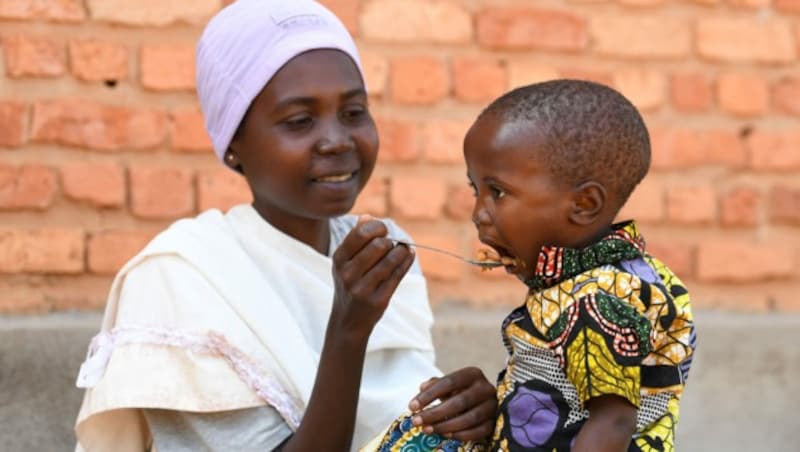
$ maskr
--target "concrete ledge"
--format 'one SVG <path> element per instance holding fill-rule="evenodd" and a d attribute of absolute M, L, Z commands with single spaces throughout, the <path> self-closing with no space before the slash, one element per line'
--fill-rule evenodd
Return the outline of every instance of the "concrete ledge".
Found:
<path fill-rule="evenodd" d="M 694 362 L 682 408 L 677 441 L 680 452 L 741 451 L 796 451 L 800 440 L 800 421 L 795 412 L 800 401 L 800 346 L 800 316 L 701 313 L 697 315 L 699 351 Z M 101 322 L 98 314 L 58 314 L 42 317 L 0 317 L 0 451 L 72 451 L 74 439 L 72 426 L 83 393 L 73 386 L 78 365 L 83 360 L 88 342 Z M 499 325 L 506 312 L 478 310 L 445 306 L 437 309 L 434 336 L 439 364 L 445 371 L 468 365 L 479 365 L 491 380 L 503 366 L 505 354 L 500 342 Z"/>

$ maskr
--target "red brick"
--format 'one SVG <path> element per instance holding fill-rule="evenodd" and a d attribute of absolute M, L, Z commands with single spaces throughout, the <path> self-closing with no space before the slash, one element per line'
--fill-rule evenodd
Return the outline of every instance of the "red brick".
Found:
<path fill-rule="evenodd" d="M 360 55 L 367 90 L 370 95 L 381 96 L 385 93 L 387 83 L 389 76 L 390 65 L 388 59 L 382 55 L 376 52 L 362 51 Z"/>
<path fill-rule="evenodd" d="M 142 85 L 147 89 L 156 91 L 189 90 L 195 90 L 195 46 L 191 44 L 149 44 L 141 46 L 140 59 L 140 75 Z"/>
<path fill-rule="evenodd" d="M 663 220 L 665 216 L 665 193 L 663 185 L 660 181 L 652 177 L 647 177 L 637 186 L 617 216 L 617 221 L 621 221 L 634 219 L 640 222 L 659 222 Z"/>
<path fill-rule="evenodd" d="M 17 147 L 25 143 L 26 137 L 26 127 L 28 115 L 28 107 L 25 103 L 16 101 L 0 101 L 0 147 Z"/>
<path fill-rule="evenodd" d="M 752 187 L 746 187 L 737 187 L 723 195 L 721 201 L 721 222 L 724 226 L 743 227 L 753 227 L 757 225 L 759 220 L 759 213 L 762 195 L 760 191 Z"/>
<path fill-rule="evenodd" d="M 700 130 L 669 128 L 652 128 L 651 132 L 652 154 L 652 166 L 656 169 L 685 169 L 700 166 L 719 166 L 731 168 L 740 168 L 745 166 L 747 162 L 747 153 L 743 140 L 737 132 L 720 129 Z"/>
<path fill-rule="evenodd" d="M 775 223 L 800 225 L 800 187 L 794 187 L 779 185 L 771 189 L 769 195 L 769 202 L 770 220 Z"/>
<path fill-rule="evenodd" d="M 365 187 L 361 192 L 358 197 L 355 204 L 351 210 L 351 213 L 360 214 L 368 214 L 378 217 L 384 217 L 388 215 L 388 181 L 386 178 L 373 175 Z"/>
<path fill-rule="evenodd" d="M 243 176 L 227 168 L 220 168 L 215 170 L 200 171 L 197 175 L 197 194 L 199 210 L 204 211 L 208 209 L 215 208 L 226 212 L 229 208 L 239 204 L 252 202 L 252 194 L 246 181 Z"/>
<path fill-rule="evenodd" d="M 156 147 L 163 143 L 167 133 L 167 118 L 163 112 L 104 105 L 77 99 L 64 99 L 58 100 L 37 102 L 34 107 L 32 127 L 32 140 L 41 143 L 53 143 L 99 150 L 148 149 Z"/>
<path fill-rule="evenodd" d="M 773 87 L 772 98 L 775 108 L 779 111 L 800 117 L 800 77 L 793 77 L 791 78 L 785 78 L 781 80 Z"/>
<path fill-rule="evenodd" d="M 451 120 L 433 120 L 424 122 L 423 129 L 423 151 L 426 161 L 435 163 L 454 164 L 463 164 L 463 141 L 465 136 L 471 125 L 471 121 Z"/>
<path fill-rule="evenodd" d="M 171 143 L 172 149 L 180 151 L 197 152 L 205 152 L 214 150 L 210 138 L 206 130 L 203 115 L 199 110 L 193 108 L 179 110 L 172 112 L 170 116 L 170 125 Z"/>
<path fill-rule="evenodd" d="M 370 41 L 404 43 L 416 42 L 423 43 L 467 44 L 472 40 L 473 33 L 471 16 L 465 8 L 454 1 L 430 0 L 374 0 L 365 4 L 361 16 L 361 30 L 364 38 Z"/>
<path fill-rule="evenodd" d="M 769 109 L 769 88 L 767 82 L 759 76 L 754 74 L 737 74 L 729 73 L 720 76 L 717 83 L 719 103 L 722 109 L 736 116 L 755 116 L 763 114 Z"/>
<path fill-rule="evenodd" d="M 91 234 L 88 240 L 88 270 L 93 273 L 110 275 L 118 272 L 125 263 L 143 249 L 148 242 L 155 236 L 156 231 L 104 231 Z"/>
<path fill-rule="evenodd" d="M 465 265 L 454 258 L 444 254 L 420 248 L 416 248 L 417 253 L 423 273 L 429 279 L 440 281 L 457 281 L 462 277 Z M 415 230 L 412 234 L 413 240 L 417 243 L 445 250 L 460 255 L 464 253 L 460 234 L 428 232 Z"/>
<path fill-rule="evenodd" d="M 740 8 L 746 8 L 753 9 L 767 7 L 770 5 L 771 0 L 727 0 L 727 3 L 735 7 Z"/>
<path fill-rule="evenodd" d="M 333 12 L 344 24 L 351 35 L 356 36 L 358 35 L 358 28 L 359 16 L 361 5 L 361 0 L 320 0 L 320 2 Z"/>
<path fill-rule="evenodd" d="M 484 59 L 466 58 L 457 58 L 452 61 L 454 91 L 456 98 L 465 102 L 488 103 L 501 95 L 507 90 L 508 76 L 505 66 L 502 62 Z"/>
<path fill-rule="evenodd" d="M 662 242 L 647 240 L 647 252 L 668 266 L 671 271 L 681 279 L 691 278 L 694 274 L 694 262 L 696 250 L 694 245 L 676 242 L 671 240 Z"/>
<path fill-rule="evenodd" d="M 559 78 L 559 71 L 554 67 L 535 62 L 521 60 L 515 58 L 507 62 L 509 77 L 509 81 L 508 86 L 513 87 L 518 87 Z"/>
<path fill-rule="evenodd" d="M 700 243 L 698 250 L 698 278 L 703 281 L 744 283 L 745 282 L 761 282 L 772 279 L 787 279 L 794 273 L 795 269 L 793 263 L 793 250 L 783 244 L 779 245 L 746 243 L 740 240 L 720 241 L 711 240 Z"/>
<path fill-rule="evenodd" d="M 800 0 L 774 0 L 774 5 L 776 10 L 791 13 L 800 13 Z"/>
<path fill-rule="evenodd" d="M 66 71 L 66 52 L 63 43 L 41 36 L 34 36 L 18 34 L 2 36 L 2 42 L 5 59 L 6 71 L 9 77 L 15 78 L 30 77 L 57 77 L 63 75 Z"/>
<path fill-rule="evenodd" d="M 438 178 L 419 176 L 398 176 L 391 179 L 390 187 L 390 199 L 392 216 L 414 219 L 421 219 L 430 220 L 439 218 L 445 203 L 447 190 L 444 182 Z"/>
<path fill-rule="evenodd" d="M 771 130 L 765 131 L 757 130 L 748 137 L 748 145 L 750 153 L 750 163 L 753 168 L 758 170 L 781 171 L 790 171 L 800 169 L 800 130 L 792 129 L 783 130 Z"/>
<path fill-rule="evenodd" d="M 549 10 L 519 7 L 491 7 L 483 10 L 478 13 L 476 26 L 478 43 L 485 48 L 500 50 L 526 50 L 535 49 L 577 51 L 587 48 L 589 40 L 588 27 L 585 19 L 581 16 L 564 11 Z"/>
<path fill-rule="evenodd" d="M 81 22 L 86 16 L 82 0 L 0 0 L 0 18 L 15 19 L 44 19 L 59 22 Z"/>
<path fill-rule="evenodd" d="M 12 166 L 0 164 L 0 210 L 7 209 L 46 209 L 51 205 L 57 190 L 57 181 L 56 176 L 50 168 L 39 165 Z"/>
<path fill-rule="evenodd" d="M 129 171 L 130 176 L 131 210 L 135 216 L 147 219 L 157 219 L 176 218 L 193 213 L 195 204 L 192 187 L 192 173 L 189 169 L 138 167 L 132 167 Z"/>
<path fill-rule="evenodd" d="M 88 39 L 86 40 L 74 40 L 69 43 L 69 55 L 71 71 L 76 78 L 86 81 L 104 81 L 111 80 L 115 81 L 127 79 L 128 75 L 128 50 L 126 46 L 118 43 Z"/>
<path fill-rule="evenodd" d="M 670 84 L 672 105 L 677 110 L 681 112 L 697 113 L 706 111 L 713 106 L 714 100 L 714 96 L 712 82 L 705 74 L 695 72 L 693 73 L 681 73 L 672 75 Z"/>
<path fill-rule="evenodd" d="M 61 177 L 64 193 L 68 198 L 79 201 L 85 201 L 98 207 L 115 207 L 124 205 L 126 197 L 125 176 L 123 168 L 118 163 L 94 163 L 74 162 L 66 164 L 61 167 Z"/>
<path fill-rule="evenodd" d="M 711 224 L 717 219 L 717 203 L 716 194 L 713 188 L 709 186 L 682 186 L 680 187 L 672 187 L 667 190 L 667 216 L 669 221 L 676 224 L 695 225 Z"/>
<path fill-rule="evenodd" d="M 133 2 L 128 0 L 86 0 L 90 16 L 95 21 L 107 22 L 132 26 L 162 26 L 177 23 L 187 23 L 197 25 L 205 24 L 212 15 L 217 12 L 220 7 L 220 0 L 141 0 Z"/>
<path fill-rule="evenodd" d="M 628 6 L 638 7 L 643 8 L 647 7 L 651 7 L 663 4 L 665 0 L 616 0 L 621 4 Z"/>
<path fill-rule="evenodd" d="M 474 190 L 465 183 L 464 184 L 452 185 L 448 188 L 448 192 L 445 207 L 446 214 L 451 218 L 464 221 L 471 218 L 475 202 Z"/>
<path fill-rule="evenodd" d="M 391 65 L 391 82 L 390 82 L 392 97 L 398 103 L 427 105 L 433 104 L 443 99 L 449 94 L 450 84 L 448 72 L 444 62 L 438 58 L 430 57 L 402 57 L 392 60 Z"/>
<path fill-rule="evenodd" d="M 701 56 L 713 61 L 734 62 L 789 63 L 796 59 L 796 45 L 789 24 L 783 21 L 775 20 L 760 20 L 744 18 L 717 18 L 700 18 L 697 24 L 696 35 L 698 51 Z"/>
<path fill-rule="evenodd" d="M 376 122 L 379 133 L 381 144 L 380 142 L 379 160 L 386 162 L 411 162 L 418 159 L 420 152 L 420 131 L 418 126 L 414 123 L 399 119 L 381 118 L 377 118 Z"/>
<path fill-rule="evenodd" d="M 82 273 L 84 266 L 84 236 L 83 231 L 75 229 L 64 229 L 50 228 L 48 229 L 22 230 L 0 230 L 0 273 L 16 273 L 20 272 L 35 273 Z"/>
<path fill-rule="evenodd" d="M 690 22 L 682 18 L 674 18 L 659 14 L 648 14 L 638 13 L 634 15 L 607 14 L 590 16 L 590 31 L 593 45 L 597 53 L 601 55 L 651 59 L 658 58 L 680 58 L 688 56 L 691 51 L 691 37 Z"/>
<path fill-rule="evenodd" d="M 629 69 L 616 72 L 613 78 L 614 82 L 613 85 L 635 105 L 639 109 L 643 111 L 649 111 L 657 109 L 664 104 L 666 97 L 667 85 L 665 76 L 659 72 L 646 69 Z"/>

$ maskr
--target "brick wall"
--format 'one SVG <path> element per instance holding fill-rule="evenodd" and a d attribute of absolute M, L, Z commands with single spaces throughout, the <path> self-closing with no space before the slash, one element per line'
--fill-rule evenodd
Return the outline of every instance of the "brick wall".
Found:
<path fill-rule="evenodd" d="M 562 76 L 592 79 L 614 85 L 644 110 L 654 141 L 653 171 L 624 210 L 639 219 L 652 249 L 691 285 L 697 307 L 747 311 L 800 310 L 800 277 L 795 269 L 800 263 L 800 69 L 800 0 L 541 0 L 326 0 L 358 38 L 382 141 L 379 167 L 356 210 L 394 217 L 420 241 L 470 255 L 476 244 L 469 216 L 471 201 L 459 144 L 466 128 L 485 103 L 515 85 Z M 194 94 L 193 47 L 205 21 L 221 6 L 221 0 L 0 0 L 0 312 L 27 312 L 101 307 L 113 273 L 157 231 L 176 219 L 212 207 L 226 207 L 249 198 L 243 181 L 214 161 Z M 477 304 L 514 304 L 520 301 L 521 286 L 506 275 L 473 271 L 446 258 L 420 252 L 435 302 L 458 299 Z"/>

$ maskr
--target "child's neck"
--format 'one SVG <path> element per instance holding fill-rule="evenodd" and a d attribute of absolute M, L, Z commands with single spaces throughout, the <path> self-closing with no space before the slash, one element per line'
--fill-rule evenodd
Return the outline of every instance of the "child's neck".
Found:
<path fill-rule="evenodd" d="M 605 223 L 593 228 L 587 232 L 583 238 L 577 241 L 577 245 L 573 248 L 580 249 L 585 248 L 594 244 L 600 241 L 605 237 L 609 235 L 613 230 L 613 224 L 609 223 Z"/>

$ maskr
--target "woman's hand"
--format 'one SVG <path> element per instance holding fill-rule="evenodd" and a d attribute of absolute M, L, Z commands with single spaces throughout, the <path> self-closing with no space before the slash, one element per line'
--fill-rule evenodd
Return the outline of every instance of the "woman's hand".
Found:
<path fill-rule="evenodd" d="M 413 398 L 408 407 L 415 413 L 413 420 L 414 425 L 424 425 L 423 431 L 428 434 L 437 433 L 456 439 L 478 441 L 484 440 L 493 432 L 497 406 L 496 389 L 486 378 L 481 370 L 475 367 L 466 367 L 439 378 L 432 378 L 421 385 L 419 394 Z M 426 408 L 429 404 L 437 399 L 442 400 L 440 404 Z"/>
<path fill-rule="evenodd" d="M 395 246 L 394 242 L 387 238 L 388 230 L 384 224 L 367 216 L 362 216 L 355 227 L 345 238 L 333 257 L 333 273 L 335 288 L 335 295 L 329 327 L 339 331 L 353 334 L 362 339 L 367 339 L 387 307 L 390 299 L 400 282 L 414 261 L 414 252 L 406 246 Z"/>

